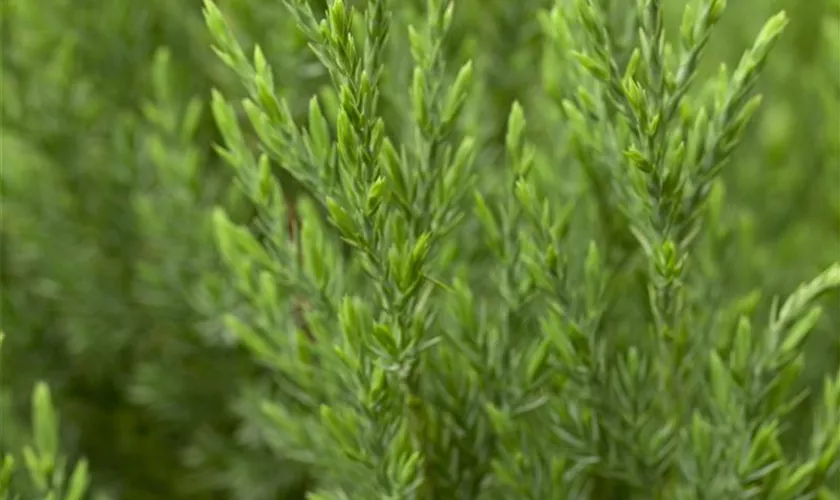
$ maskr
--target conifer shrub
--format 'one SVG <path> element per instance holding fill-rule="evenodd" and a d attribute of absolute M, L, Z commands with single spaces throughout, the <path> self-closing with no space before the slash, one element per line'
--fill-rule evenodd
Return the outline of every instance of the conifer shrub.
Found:
<path fill-rule="evenodd" d="M 183 498 L 438 499 L 840 499 L 840 261 L 840 2 L 784 2 L 786 9 L 720 0 L 555 0 L 204 1 L 203 6 L 158 1 L 124 11 L 122 1 L 97 14 L 54 1 L 52 16 L 23 0 L 4 3 L 3 99 L 3 327 L 9 332 L 2 365 L 1 498 L 112 499 Z M 68 433 L 60 441 L 51 392 Z"/>

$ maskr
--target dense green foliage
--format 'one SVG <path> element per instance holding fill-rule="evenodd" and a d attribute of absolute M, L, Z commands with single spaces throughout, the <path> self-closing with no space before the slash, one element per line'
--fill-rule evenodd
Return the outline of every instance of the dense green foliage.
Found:
<path fill-rule="evenodd" d="M 4 338 L 0 383 L 0 499 L 281 499 L 420 499 L 840 499 L 840 148 L 840 0 L 728 2 L 724 0 L 456 0 L 258 0 L 174 1 L 6 0 L 0 4 L 2 28 L 0 300 Z"/>

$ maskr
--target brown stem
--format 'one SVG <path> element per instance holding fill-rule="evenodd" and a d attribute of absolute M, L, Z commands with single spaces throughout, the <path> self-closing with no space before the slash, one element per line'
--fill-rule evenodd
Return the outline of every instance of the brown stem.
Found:
<path fill-rule="evenodd" d="M 296 197 L 292 195 L 286 195 L 285 201 L 287 212 L 287 228 L 290 239 L 296 248 L 297 262 L 299 268 L 303 268 L 303 250 L 301 238 L 299 236 L 301 223 L 295 202 Z M 305 312 L 309 305 L 305 298 L 295 298 L 292 302 L 292 313 L 297 324 L 304 332 L 309 340 L 314 342 L 315 338 L 306 322 L 305 316 Z"/>

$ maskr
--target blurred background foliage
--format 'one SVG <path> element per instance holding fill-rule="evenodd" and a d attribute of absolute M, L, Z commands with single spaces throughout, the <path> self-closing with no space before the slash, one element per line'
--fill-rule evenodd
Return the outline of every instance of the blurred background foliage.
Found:
<path fill-rule="evenodd" d="M 48 381 L 62 415 L 68 452 L 90 458 L 97 498 L 134 500 L 179 498 L 256 500 L 299 498 L 309 479 L 303 471 L 283 459 L 257 409 L 261 399 L 276 396 L 261 370 L 228 336 L 218 318 L 239 306 L 226 284 L 208 227 L 209 207 L 223 203 L 246 221 L 250 212 L 212 148 L 219 137 L 205 105 L 211 88 L 220 88 L 229 96 L 242 94 L 235 77 L 213 55 L 198 1 L 5 0 L 0 4 L 2 53 L 0 111 L 2 221 L 0 236 L 2 327 L 7 333 L 0 385 L 0 448 L 14 448 L 23 440 L 29 393 L 37 378 Z M 766 311 L 773 294 L 785 294 L 840 256 L 840 3 L 834 0 L 770 0 L 762 2 L 732 2 L 706 57 L 706 74 L 714 75 L 723 60 L 731 69 L 769 15 L 786 8 L 792 21 L 762 77 L 763 107 L 746 141 L 726 169 L 726 222 L 733 243 L 713 267 L 721 284 L 721 302 L 761 289 L 758 311 Z M 551 79 L 551 54 L 544 51 L 537 14 L 548 0 L 457 0 L 455 33 L 447 49 L 457 62 L 473 56 L 481 82 L 472 102 L 487 145 L 484 159 L 490 161 L 503 141 L 504 120 L 515 97 L 534 110 L 549 99 L 543 84 Z M 320 93 L 329 99 L 328 80 L 279 0 L 218 0 L 245 47 L 260 44 L 276 71 L 278 87 L 302 118 L 310 95 Z M 807 351 L 806 384 L 815 384 L 840 362 L 840 307 L 828 311 Z M 394 32 L 391 66 L 385 97 L 385 116 L 399 117 L 405 106 L 405 32 Z M 548 113 L 534 113 L 545 146 L 562 136 L 562 123 Z M 391 2 L 402 17 L 420 16 L 422 0 Z M 683 0 L 669 0 L 672 26 L 678 26 Z M 620 16 L 623 2 L 605 0 Z M 320 10 L 326 2 L 311 1 Z"/>

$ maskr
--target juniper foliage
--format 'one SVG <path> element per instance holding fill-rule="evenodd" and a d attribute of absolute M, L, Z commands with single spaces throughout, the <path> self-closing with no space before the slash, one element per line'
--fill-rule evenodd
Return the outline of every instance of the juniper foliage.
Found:
<path fill-rule="evenodd" d="M 384 0 L 357 9 L 336 0 L 321 19 L 304 1 L 283 2 L 331 78 L 330 99 L 313 96 L 305 124 L 295 120 L 259 45 L 250 57 L 234 37 L 217 6 L 207 0 L 204 11 L 220 58 L 241 78 L 248 95 L 240 104 L 260 140 L 258 153 L 249 148 L 233 103 L 215 91 L 212 107 L 225 142 L 221 152 L 259 212 L 255 229 L 232 223 L 221 208 L 213 216 L 221 252 L 250 308 L 227 316 L 228 327 L 276 377 L 286 399 L 265 402 L 273 437 L 289 455 L 319 471 L 319 490 L 310 498 L 832 498 L 837 484 L 838 376 L 828 377 L 807 453 L 787 454 L 781 448 L 785 417 L 805 397 L 793 387 L 804 365 L 800 347 L 821 316 L 817 297 L 840 286 L 840 265 L 832 265 L 784 299 L 774 299 L 766 321 L 753 320 L 749 303 L 719 300 L 714 256 L 725 247 L 721 171 L 728 166 L 763 98 L 755 92 L 757 80 L 788 21 L 784 11 L 770 17 L 732 71 L 723 66 L 714 78 L 699 77 L 699 63 L 727 4 L 721 0 L 688 4 L 674 42 L 665 26 L 665 4 L 658 0 L 639 0 L 627 26 L 615 26 L 616 6 L 593 0 L 557 3 L 539 17 L 551 52 L 568 57 L 566 64 L 549 65 L 547 101 L 557 107 L 556 144 L 541 144 L 530 138 L 525 107 L 514 101 L 507 119 L 503 153 L 486 167 L 475 160 L 487 137 L 481 135 L 482 102 L 472 96 L 473 60 L 457 64 L 443 48 L 457 8 L 453 3 L 428 0 L 424 19 L 413 18 Z M 379 108 L 390 67 L 386 45 L 396 37 L 407 37 L 413 61 L 404 115 L 384 117 Z M 281 167 L 305 187 L 309 196 L 298 203 L 299 232 L 288 229 L 288 207 L 271 165 Z"/>
<path fill-rule="evenodd" d="M 317 0 L 110 3 L 9 0 L 1 4 L 2 35 L 2 318 L 7 337 L 0 383 L 0 446 L 19 462 L 14 492 L 28 498 L 50 478 L 87 484 L 85 466 L 45 469 L 32 463 L 59 463 L 58 449 L 89 458 L 91 497 L 99 499 L 237 499 L 316 498 L 836 498 L 840 487 L 840 345 L 837 341 L 840 229 L 840 1 L 733 3 L 718 0 L 457 1 Z M 41 446 L 55 436 L 51 400 L 62 414 L 61 445 Z M 37 420 L 30 426 L 34 384 Z"/>

